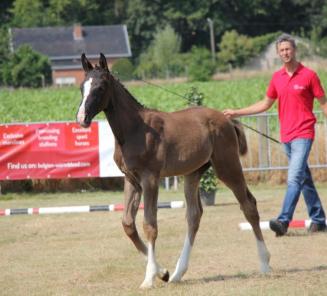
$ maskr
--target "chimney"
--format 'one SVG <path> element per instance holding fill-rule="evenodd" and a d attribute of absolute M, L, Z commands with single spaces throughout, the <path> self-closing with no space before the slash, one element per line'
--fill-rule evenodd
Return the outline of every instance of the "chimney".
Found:
<path fill-rule="evenodd" d="M 81 40 L 83 39 L 83 35 L 82 26 L 79 24 L 75 24 L 73 28 L 73 34 L 74 40 Z"/>

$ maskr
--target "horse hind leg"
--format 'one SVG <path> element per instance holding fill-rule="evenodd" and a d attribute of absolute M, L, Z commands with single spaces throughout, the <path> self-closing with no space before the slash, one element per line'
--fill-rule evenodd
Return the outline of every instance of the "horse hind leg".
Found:
<path fill-rule="evenodd" d="M 257 243 L 257 248 L 260 261 L 260 268 L 261 272 L 266 273 L 270 271 L 271 269 L 269 265 L 270 255 L 265 244 L 260 226 L 260 220 L 255 198 L 254 197 L 247 187 L 242 170 L 238 154 L 236 149 L 228 149 L 228 155 L 214 155 L 212 162 L 215 171 L 219 179 L 225 183 L 232 191 L 239 202 L 245 217 L 252 227 Z"/>
<path fill-rule="evenodd" d="M 146 269 L 145 278 L 143 282 L 140 287 L 143 288 L 151 288 L 154 283 L 154 279 L 156 276 L 165 281 L 168 281 L 169 277 L 169 272 L 158 264 L 156 260 L 155 251 L 155 244 L 158 232 L 157 221 L 157 206 L 158 194 L 159 178 L 155 175 L 150 173 L 143 176 L 142 180 L 142 187 L 144 191 L 144 221 L 143 226 L 144 232 L 148 242 L 147 255 L 147 264 Z"/>
<path fill-rule="evenodd" d="M 256 201 L 254 197 L 247 187 L 246 189 L 247 201 L 241 204 L 241 208 L 246 218 L 251 225 L 256 238 L 258 253 L 260 261 L 260 269 L 262 273 L 268 273 L 271 269 L 269 265 L 270 255 L 265 244 L 260 226 L 260 220 L 259 215 L 257 210 Z"/>
<path fill-rule="evenodd" d="M 185 193 L 187 210 L 186 215 L 188 226 L 188 230 L 184 241 L 184 245 L 181 253 L 176 265 L 175 270 L 168 282 L 179 282 L 188 269 L 189 260 L 191 251 L 195 238 L 197 232 L 200 224 L 200 221 L 203 211 L 199 195 L 198 186 L 203 171 L 199 170 L 189 175 L 185 176 L 184 181 L 184 191 Z"/>

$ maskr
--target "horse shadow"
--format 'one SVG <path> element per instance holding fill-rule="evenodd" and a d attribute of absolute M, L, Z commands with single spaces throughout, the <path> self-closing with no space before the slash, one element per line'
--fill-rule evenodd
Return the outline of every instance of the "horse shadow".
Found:
<path fill-rule="evenodd" d="M 252 272 L 248 273 L 238 272 L 237 274 L 229 275 L 219 275 L 194 279 L 186 279 L 182 281 L 186 285 L 193 285 L 201 283 L 220 282 L 235 280 L 246 280 L 256 278 L 260 278 L 265 277 L 271 279 L 275 279 L 285 277 L 285 273 L 289 273 L 293 274 L 305 272 L 327 271 L 327 265 L 321 265 L 308 268 L 292 268 L 284 269 L 272 270 L 272 272 L 268 274 L 260 274 L 256 272 Z"/>

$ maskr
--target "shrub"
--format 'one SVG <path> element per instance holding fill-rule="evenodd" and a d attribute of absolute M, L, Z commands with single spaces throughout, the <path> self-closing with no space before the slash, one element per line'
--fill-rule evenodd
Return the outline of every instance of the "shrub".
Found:
<path fill-rule="evenodd" d="M 3 79 L 6 84 L 11 86 L 18 87 L 40 87 L 44 84 L 51 84 L 51 66 L 49 61 L 47 57 L 36 52 L 32 50 L 31 46 L 23 45 L 11 56 L 8 62 L 4 67 L 3 72 Z"/>
<path fill-rule="evenodd" d="M 203 104 L 204 94 L 199 92 L 197 88 L 195 87 L 191 87 L 190 91 L 186 93 L 184 97 L 185 97 L 189 106 L 199 106 Z"/>
<path fill-rule="evenodd" d="M 188 76 L 189 80 L 194 81 L 206 81 L 210 80 L 212 75 L 213 75 L 215 69 L 215 65 L 213 64 L 211 54 L 209 50 L 205 48 L 197 47 L 193 46 L 195 47 L 192 47 L 191 52 L 189 55 L 189 60 L 188 65 L 189 63 Z"/>
<path fill-rule="evenodd" d="M 218 54 L 218 58 L 221 64 L 231 64 L 232 67 L 239 67 L 243 66 L 248 59 L 253 55 L 253 41 L 249 38 L 247 36 L 238 34 L 235 30 L 227 31 L 223 36 L 220 45 L 220 50 Z"/>
<path fill-rule="evenodd" d="M 129 80 L 133 79 L 133 75 L 134 69 L 133 65 L 127 58 L 123 58 L 118 60 L 113 64 L 112 69 L 113 74 L 117 75 L 121 80 Z"/>
<path fill-rule="evenodd" d="M 259 36 L 252 38 L 253 42 L 253 55 L 257 55 L 261 53 L 270 43 L 276 41 L 276 40 L 282 33 L 281 31 L 277 31 L 277 32 L 267 34 Z"/>
<path fill-rule="evenodd" d="M 200 180 L 200 189 L 206 192 L 214 192 L 216 191 L 218 187 L 217 183 L 217 179 L 212 167 L 210 167 L 202 176 Z"/>
<path fill-rule="evenodd" d="M 157 76 L 158 70 L 158 68 L 154 60 L 153 53 L 153 48 L 151 45 L 147 50 L 147 51 L 141 54 L 139 58 L 139 63 L 135 71 L 135 76 L 143 78 L 141 79 L 152 78 L 156 76 Z"/>
<path fill-rule="evenodd" d="M 147 78 L 158 77 L 167 78 L 180 75 L 181 73 L 184 74 L 185 70 L 185 63 L 182 63 L 184 56 L 179 53 L 181 42 L 179 35 L 175 33 L 175 32 L 171 26 L 167 25 L 163 30 L 157 30 L 153 41 L 147 50 L 147 51 L 140 55 L 139 64 L 135 72 L 138 77 Z"/>
<path fill-rule="evenodd" d="M 223 36 L 220 45 L 220 50 L 218 54 L 218 57 L 220 68 L 224 69 L 228 69 L 228 65 L 231 65 L 233 67 L 241 67 L 251 58 L 259 54 L 272 42 L 281 34 L 281 32 L 277 32 L 251 38 L 245 35 L 238 34 L 235 30 L 227 31 Z"/>

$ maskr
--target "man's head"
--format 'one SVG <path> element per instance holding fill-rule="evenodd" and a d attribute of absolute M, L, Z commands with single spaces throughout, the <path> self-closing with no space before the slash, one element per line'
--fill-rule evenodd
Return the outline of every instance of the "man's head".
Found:
<path fill-rule="evenodd" d="M 295 58 L 296 52 L 296 45 L 295 41 L 293 37 L 287 34 L 283 34 L 277 39 L 276 44 L 276 48 L 277 52 L 281 59 L 284 64 L 296 61 L 296 56 Z"/>

